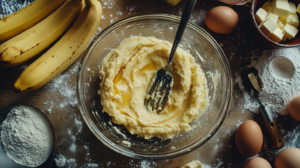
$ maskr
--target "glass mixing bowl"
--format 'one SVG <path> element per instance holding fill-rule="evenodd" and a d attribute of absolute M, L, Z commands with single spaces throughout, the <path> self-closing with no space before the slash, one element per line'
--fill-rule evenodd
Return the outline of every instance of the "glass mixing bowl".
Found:
<path fill-rule="evenodd" d="M 194 57 L 196 63 L 200 65 L 206 76 L 209 93 L 210 105 L 205 111 L 203 115 L 197 118 L 190 124 L 193 129 L 189 132 L 181 132 L 172 139 L 164 139 L 154 138 L 147 140 L 131 135 L 124 126 L 115 124 L 111 120 L 108 114 L 102 112 L 102 108 L 100 104 L 100 97 L 98 93 L 100 80 L 99 75 L 102 60 L 110 51 L 118 46 L 126 38 L 133 36 L 149 36 L 168 41 L 172 44 L 180 21 L 179 17 L 166 14 L 149 14 L 130 17 L 115 23 L 101 32 L 89 46 L 83 56 L 79 67 L 77 79 L 77 91 L 78 105 L 84 121 L 92 132 L 100 141 L 113 150 L 119 153 L 130 157 L 142 159 L 164 159 L 177 157 L 188 153 L 196 149 L 205 143 L 215 134 L 222 124 L 229 109 L 232 92 L 232 83 L 231 74 L 228 62 L 221 48 L 213 38 L 203 29 L 189 22 L 180 43 L 180 47 L 190 52 Z M 130 142 L 131 146 L 127 145 L 124 141 Z"/>

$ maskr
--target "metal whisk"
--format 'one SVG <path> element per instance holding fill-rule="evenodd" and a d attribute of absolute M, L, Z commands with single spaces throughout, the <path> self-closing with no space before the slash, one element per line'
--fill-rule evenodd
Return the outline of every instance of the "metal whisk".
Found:
<path fill-rule="evenodd" d="M 151 111 L 154 112 L 161 110 L 171 91 L 173 84 L 173 78 L 170 66 L 171 66 L 174 55 L 176 51 L 178 45 L 181 40 L 183 34 L 191 13 L 194 7 L 197 0 L 187 0 L 179 25 L 175 38 L 169 57 L 168 64 L 163 68 L 158 71 L 157 72 L 152 80 L 150 88 L 148 89 L 144 105 L 145 105 L 146 109 Z"/>

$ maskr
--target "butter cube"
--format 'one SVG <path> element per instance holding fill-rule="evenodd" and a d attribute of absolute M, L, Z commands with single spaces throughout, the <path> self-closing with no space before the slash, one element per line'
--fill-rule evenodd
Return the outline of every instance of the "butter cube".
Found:
<path fill-rule="evenodd" d="M 278 27 L 276 23 L 270 18 L 265 21 L 263 23 L 260 27 L 260 30 L 267 36 L 268 36 Z"/>
<path fill-rule="evenodd" d="M 280 20 L 285 26 L 286 22 L 286 19 L 281 17 L 279 17 L 279 19 L 277 20 Z"/>
<path fill-rule="evenodd" d="M 260 23 L 264 21 L 268 14 L 264 9 L 260 8 L 259 8 L 255 15 L 255 18 L 258 23 Z"/>
<path fill-rule="evenodd" d="M 292 25 L 297 28 L 299 24 L 299 20 L 297 15 L 295 14 L 290 14 L 286 21 L 288 23 Z"/>
<path fill-rule="evenodd" d="M 298 4 L 298 6 L 296 10 L 296 12 L 300 13 L 300 4 Z"/>
<path fill-rule="evenodd" d="M 263 9 L 267 11 L 269 8 L 269 7 L 273 6 L 272 5 L 270 1 L 266 1 L 262 7 Z"/>
<path fill-rule="evenodd" d="M 270 6 L 267 12 L 269 13 L 273 13 L 273 8 L 271 7 Z"/>
<path fill-rule="evenodd" d="M 289 3 L 290 13 L 292 13 L 296 14 L 296 5 L 294 3 L 290 2 L 287 3 Z"/>
<path fill-rule="evenodd" d="M 276 1 L 284 1 L 288 2 L 288 0 L 273 0 L 271 4 L 272 4 L 272 7 L 275 7 Z"/>
<path fill-rule="evenodd" d="M 279 16 L 284 18 L 288 18 L 288 16 L 290 12 L 289 4 L 288 1 L 282 0 L 279 0 L 275 1 L 273 8 L 273 13 Z"/>
<path fill-rule="evenodd" d="M 294 38 L 295 38 L 296 34 L 298 33 L 298 29 L 288 23 L 287 23 L 284 28 L 285 33 L 286 37 L 290 40 Z"/>
<path fill-rule="evenodd" d="M 276 24 L 277 22 L 279 17 L 276 15 L 272 13 L 269 13 L 266 18 L 265 20 L 269 19 L 270 17 Z"/>
<path fill-rule="evenodd" d="M 277 22 L 278 28 L 282 29 L 283 30 L 284 29 L 284 25 L 279 19 Z"/>
<path fill-rule="evenodd" d="M 284 31 L 279 28 L 277 28 L 270 34 L 272 35 L 268 36 L 272 41 L 277 42 L 281 41 L 285 33 L 284 32 Z"/>

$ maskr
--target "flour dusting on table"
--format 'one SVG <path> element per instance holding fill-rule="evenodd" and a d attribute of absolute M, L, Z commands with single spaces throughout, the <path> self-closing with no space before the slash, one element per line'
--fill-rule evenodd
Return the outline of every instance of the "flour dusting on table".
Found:
<path fill-rule="evenodd" d="M 286 107 L 290 100 L 296 96 L 300 95 L 300 87 L 299 83 L 300 79 L 300 53 L 298 48 L 289 48 L 291 49 L 273 50 L 266 50 L 261 56 L 259 60 L 253 62 L 249 67 L 255 67 L 258 71 L 263 84 L 262 89 L 259 96 L 261 100 L 265 103 L 270 105 L 275 113 L 283 115 L 287 114 Z M 244 92 L 244 97 L 245 101 L 243 109 L 253 112 L 258 112 L 259 105 L 256 99 L 252 97 L 253 92 L 249 93 L 246 92 L 242 83 L 240 75 L 234 81 L 239 84 L 240 89 Z M 294 72 L 290 63 L 292 63 L 295 69 L 294 68 Z M 278 63 L 278 58 L 282 64 Z M 282 73 L 283 73 L 285 77 L 282 77 Z M 286 69 L 288 65 L 290 68 Z"/>
<path fill-rule="evenodd" d="M 64 72 L 55 78 L 44 87 L 52 93 L 54 93 L 50 96 L 51 95 L 47 95 L 44 97 L 48 97 L 48 100 L 44 102 L 47 108 L 47 113 L 53 113 L 52 108 L 60 108 L 60 109 L 64 108 L 68 106 L 77 107 L 76 86 L 76 85 L 71 83 L 75 82 L 75 81 L 71 79 L 76 79 L 77 70 L 78 70 L 79 63 L 74 64 L 76 65 L 72 65 L 71 69 L 67 72 Z"/>

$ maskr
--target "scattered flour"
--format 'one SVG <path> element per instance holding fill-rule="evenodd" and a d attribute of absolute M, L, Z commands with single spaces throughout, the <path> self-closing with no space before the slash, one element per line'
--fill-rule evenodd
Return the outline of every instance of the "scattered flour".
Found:
<path fill-rule="evenodd" d="M 152 168 L 153 167 L 154 168 L 156 165 L 156 163 L 152 161 L 150 161 L 142 160 L 140 163 L 140 168 Z"/>
<path fill-rule="evenodd" d="M 75 118 L 75 123 L 79 133 L 82 131 L 83 124 L 82 120 L 79 120 L 82 118 L 79 119 Z"/>
<path fill-rule="evenodd" d="M 72 143 L 69 149 L 72 153 L 75 153 L 76 151 L 76 145 L 73 143 Z"/>
<path fill-rule="evenodd" d="M 60 167 L 64 167 L 65 166 L 67 161 L 66 157 L 60 154 L 56 154 L 56 157 L 54 158 L 56 165 L 56 166 Z"/>
<path fill-rule="evenodd" d="M 290 100 L 296 96 L 300 95 L 300 87 L 299 83 L 300 79 L 300 59 L 299 55 L 300 53 L 298 48 L 292 48 L 290 49 L 278 50 L 274 52 L 268 51 L 264 52 L 262 56 L 258 61 L 257 65 L 255 66 L 258 70 L 262 80 L 263 86 L 261 93 L 259 97 L 266 103 L 270 104 L 275 112 L 282 114 L 287 114 L 285 109 Z M 282 73 L 289 74 L 287 78 L 277 77 L 282 75 Z M 273 61 L 279 62 L 278 61 L 279 58 L 282 64 L 269 64 Z M 275 72 L 274 70 L 276 65 L 279 66 Z M 284 60 L 289 60 L 287 61 L 281 61 L 285 58 Z M 277 72 L 281 69 L 281 73 Z M 294 71 L 293 68 L 293 64 L 294 66 Z M 290 66 L 288 67 L 284 66 Z"/>
<path fill-rule="evenodd" d="M 259 59 L 258 61 L 253 61 L 249 67 L 253 66 L 258 70 L 261 80 L 263 84 L 259 97 L 264 103 L 268 104 L 272 107 L 273 111 L 282 115 L 287 114 L 286 107 L 290 100 L 296 96 L 300 95 L 300 87 L 299 83 L 300 79 L 300 58 L 299 56 L 300 52 L 298 48 L 289 48 L 291 49 L 271 50 L 266 50 Z M 252 97 L 253 92 L 249 94 L 245 90 L 240 76 L 236 76 L 235 82 L 239 84 L 240 89 L 244 92 L 244 97 L 245 101 L 243 109 L 253 112 L 258 112 L 259 105 L 256 99 Z"/>
<path fill-rule="evenodd" d="M 61 109 L 67 106 L 77 107 L 76 86 L 70 83 L 74 82 L 71 77 L 76 75 L 78 69 L 79 63 L 76 63 L 76 64 L 72 66 L 68 73 L 63 73 L 58 76 L 55 78 L 44 87 L 51 92 L 51 96 L 45 95 L 49 98 L 43 103 L 46 105 L 48 114 L 49 113 L 51 113 L 54 106 L 55 104 L 55 108 L 59 108 Z"/>
<path fill-rule="evenodd" d="M 13 108 L 8 114 L 6 118 L 3 122 L 1 128 L 1 139 L 3 147 L 6 152 L 7 156 L 19 164 L 30 167 L 36 167 L 44 163 L 48 158 L 52 151 L 54 143 L 54 138 L 52 133 L 52 129 L 46 117 L 31 106 L 21 105 Z"/>
<path fill-rule="evenodd" d="M 99 167 L 99 165 L 95 163 L 88 163 L 87 166 L 90 167 Z"/>
<path fill-rule="evenodd" d="M 63 154 L 56 153 L 54 159 L 56 166 L 61 167 L 77 167 L 77 164 L 75 159 L 73 158 L 69 158 L 69 159 L 62 155 Z"/>

